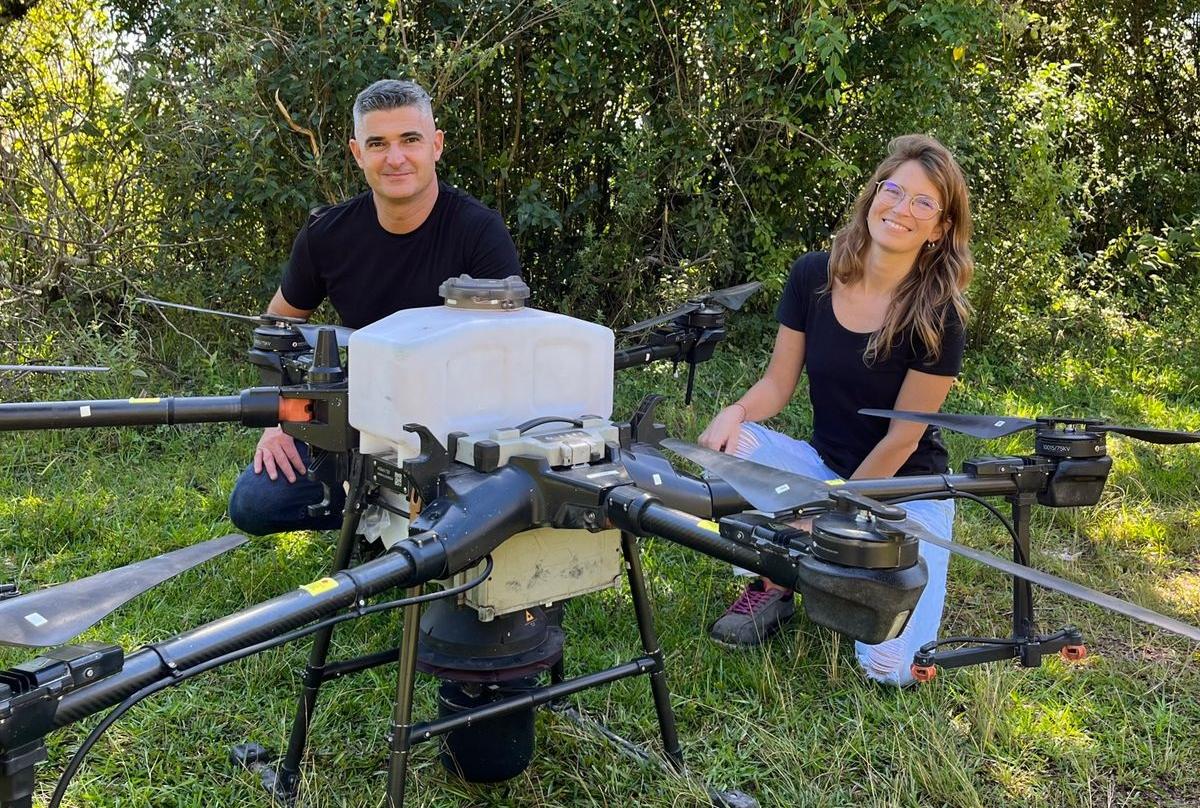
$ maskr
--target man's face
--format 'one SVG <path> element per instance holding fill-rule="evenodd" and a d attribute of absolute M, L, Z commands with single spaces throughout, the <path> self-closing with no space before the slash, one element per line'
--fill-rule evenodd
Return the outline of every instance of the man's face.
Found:
<path fill-rule="evenodd" d="M 412 105 L 393 109 L 372 111 L 365 114 L 349 145 L 357 164 L 363 171 L 368 184 L 379 198 L 394 202 L 404 202 L 418 197 L 436 181 L 435 167 L 443 149 L 443 132 L 436 129 L 432 116 Z"/>

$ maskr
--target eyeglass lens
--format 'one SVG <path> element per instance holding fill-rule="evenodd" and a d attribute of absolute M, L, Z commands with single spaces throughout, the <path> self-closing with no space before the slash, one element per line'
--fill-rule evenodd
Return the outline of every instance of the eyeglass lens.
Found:
<path fill-rule="evenodd" d="M 926 220 L 935 217 L 940 211 L 940 205 L 931 197 L 918 193 L 911 198 L 910 211 L 915 218 Z M 885 204 L 894 205 L 902 201 L 907 195 L 903 187 L 896 183 L 889 181 L 882 181 L 878 187 L 878 192 Z"/>

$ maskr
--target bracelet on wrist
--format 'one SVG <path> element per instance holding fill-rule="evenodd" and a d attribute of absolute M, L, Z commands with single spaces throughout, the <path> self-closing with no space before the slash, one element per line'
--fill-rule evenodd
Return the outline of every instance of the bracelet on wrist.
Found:
<path fill-rule="evenodd" d="M 730 405 L 731 408 L 736 407 L 740 409 L 742 414 L 741 417 L 741 422 L 743 423 L 747 421 L 748 413 L 744 405 L 738 402 L 733 403 L 735 404 Z"/>

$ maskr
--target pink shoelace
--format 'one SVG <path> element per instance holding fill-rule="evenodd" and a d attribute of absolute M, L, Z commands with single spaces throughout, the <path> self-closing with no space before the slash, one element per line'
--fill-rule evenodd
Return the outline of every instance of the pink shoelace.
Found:
<path fill-rule="evenodd" d="M 759 590 L 747 587 L 735 602 L 727 609 L 726 613 L 752 615 L 761 607 L 776 596 L 774 590 Z"/>

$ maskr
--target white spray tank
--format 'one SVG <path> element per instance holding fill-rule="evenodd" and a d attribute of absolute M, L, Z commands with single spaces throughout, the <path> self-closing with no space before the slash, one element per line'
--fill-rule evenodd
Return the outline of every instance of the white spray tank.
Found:
<path fill-rule="evenodd" d="M 585 414 L 608 418 L 613 410 L 614 336 L 612 330 L 597 324 L 524 306 L 529 287 L 515 275 L 505 279 L 474 279 L 464 275 L 441 284 L 442 306 L 403 310 L 352 333 L 349 343 L 349 421 L 360 433 L 360 450 L 396 463 L 418 455 L 420 439 L 403 429 L 404 423 L 422 423 L 444 446 L 451 431 L 474 432 L 513 426 L 541 416 L 578 417 Z M 374 530 L 387 545 L 407 536 L 407 520 L 392 516 L 388 526 Z M 391 505 L 407 513 L 407 504 L 392 497 Z"/>

